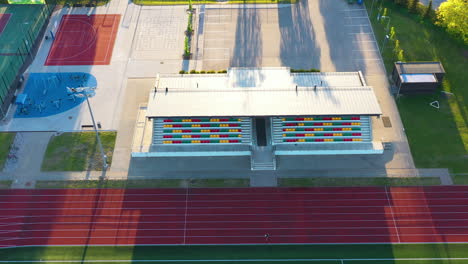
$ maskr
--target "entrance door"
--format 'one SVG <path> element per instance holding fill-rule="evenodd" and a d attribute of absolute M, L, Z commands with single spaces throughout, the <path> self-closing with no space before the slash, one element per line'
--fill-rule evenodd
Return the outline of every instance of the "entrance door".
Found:
<path fill-rule="evenodd" d="M 256 141 L 258 146 L 265 146 L 267 145 L 266 132 L 266 119 L 263 117 L 257 117 L 256 119 L 255 117 L 256 135 Z"/>

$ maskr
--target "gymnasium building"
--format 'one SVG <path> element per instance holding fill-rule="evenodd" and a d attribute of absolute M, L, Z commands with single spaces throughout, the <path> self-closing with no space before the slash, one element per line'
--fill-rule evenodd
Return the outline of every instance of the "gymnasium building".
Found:
<path fill-rule="evenodd" d="M 291 73 L 289 68 L 231 68 L 224 74 L 183 74 L 159 75 L 149 97 L 145 113 L 145 133 L 148 142 L 145 148 L 134 148 L 132 158 L 152 158 L 175 157 L 181 159 L 191 157 L 215 157 L 222 158 L 242 157 L 250 159 L 250 170 L 275 170 L 277 158 L 281 156 L 383 154 L 382 142 L 374 142 L 372 134 L 372 117 L 380 117 L 381 111 L 372 87 L 367 86 L 361 72 L 323 72 Z"/>

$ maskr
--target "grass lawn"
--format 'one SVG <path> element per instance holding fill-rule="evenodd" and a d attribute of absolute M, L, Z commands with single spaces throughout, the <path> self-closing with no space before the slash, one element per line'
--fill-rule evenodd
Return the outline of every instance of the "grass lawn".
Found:
<path fill-rule="evenodd" d="M 468 257 L 467 244 L 367 244 L 339 245 L 265 245 L 243 246 L 150 246 L 80 247 L 35 247 L 0 249 L 0 260 L 7 261 L 15 260 L 19 261 L 44 260 L 73 260 L 78 261 L 109 260 L 131 260 L 122 263 L 131 263 L 132 260 L 237 260 L 241 259 L 258 260 L 262 259 L 265 261 L 228 261 L 199 261 L 195 262 L 187 261 L 172 263 L 224 263 L 245 263 L 249 264 L 256 263 L 310 263 L 337 264 L 341 263 L 348 264 L 374 264 L 415 263 L 417 262 L 381 261 L 328 261 L 273 261 L 268 260 L 295 259 L 351 259 L 374 258 L 382 259 L 387 258 L 464 258 Z M 418 264 L 439 264 L 446 263 L 457 264 L 466 263 L 466 260 L 444 260 L 431 260 L 426 262 L 417 261 Z M 165 261 L 154 262 L 144 263 L 170 263 Z"/>
<path fill-rule="evenodd" d="M 382 6 L 388 8 L 388 14 L 391 18 L 390 25 L 395 27 L 396 38 L 400 40 L 400 45 L 404 52 L 406 61 L 441 61 L 446 71 L 445 78 L 441 89 L 455 94 L 447 98 L 439 92 L 433 95 L 415 96 L 405 96 L 400 98 L 397 103 L 406 131 L 416 166 L 422 168 L 434 168 L 441 167 L 448 168 L 453 173 L 468 172 L 468 128 L 467 124 L 468 118 L 468 76 L 466 72 L 468 68 L 468 47 L 454 40 L 441 28 L 435 26 L 428 22 L 422 22 L 418 16 L 410 13 L 404 8 L 397 6 L 392 1 L 384 0 Z M 388 45 L 383 54 L 384 62 L 388 73 L 392 72 L 393 62 L 398 60 L 392 50 L 394 45 Z M 387 21 L 383 25 L 376 20 L 376 13 L 374 7 L 374 14 L 370 14 L 371 20 L 378 43 L 381 45 L 384 35 L 384 27 Z M 436 100 L 440 101 L 440 109 L 430 108 L 429 103 Z M 365 2 L 369 11 L 372 0 L 366 0 Z"/>
<path fill-rule="evenodd" d="M 221 3 L 236 4 L 269 4 L 290 3 L 296 3 L 298 0 L 228 0 L 224 2 L 213 0 L 202 0 L 198 1 L 194 0 L 192 2 L 193 5 L 208 4 L 217 4 Z M 133 3 L 140 5 L 188 5 L 190 0 L 133 0 Z"/>
<path fill-rule="evenodd" d="M 248 187 L 250 182 L 249 179 L 194 179 L 190 180 L 184 179 L 148 179 L 144 180 L 113 180 L 99 181 L 95 180 L 87 181 L 36 181 L 36 188 L 183 188 L 188 186 L 192 188 L 209 187 Z"/>
<path fill-rule="evenodd" d="M 4 165 L 9 153 L 12 142 L 13 143 L 15 135 L 15 133 L 0 133 L 0 171 L 3 169 Z"/>
<path fill-rule="evenodd" d="M 452 177 L 454 184 L 459 185 L 468 185 L 468 175 L 452 175 Z"/>
<path fill-rule="evenodd" d="M 42 165 L 42 171 L 73 171 L 96 170 L 102 170 L 102 160 L 99 148 L 97 144 L 96 136 L 94 132 L 79 132 L 77 133 L 64 133 L 58 136 L 54 136 L 50 141 L 47 148 Z M 116 137 L 116 132 L 100 132 L 101 140 L 106 154 L 108 158 L 108 164 L 111 165 L 113 151 Z"/>
<path fill-rule="evenodd" d="M 279 186 L 285 187 L 306 186 L 320 187 L 321 186 L 409 186 L 432 185 L 440 185 L 440 179 L 436 177 L 423 177 L 419 178 L 413 177 L 409 178 L 403 178 L 375 177 L 376 178 L 368 177 L 357 178 L 351 177 L 330 178 L 326 177 L 318 177 L 316 178 L 279 178 L 278 181 Z"/>
<path fill-rule="evenodd" d="M 0 189 L 9 189 L 11 185 L 12 181 L 8 180 L 3 180 L 1 181 L 0 182 Z"/>

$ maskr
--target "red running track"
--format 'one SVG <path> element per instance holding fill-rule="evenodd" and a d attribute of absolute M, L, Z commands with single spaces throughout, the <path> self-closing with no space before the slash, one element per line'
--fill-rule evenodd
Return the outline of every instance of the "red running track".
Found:
<path fill-rule="evenodd" d="M 394 187 L 388 189 L 376 187 L 316 188 L 244 188 L 188 189 L 81 189 L 35 190 L 0 190 L 0 245 L 4 247 L 32 245 L 121 245 L 148 244 L 241 244 L 274 243 L 387 243 L 410 242 L 468 242 L 468 186 Z"/>
<path fill-rule="evenodd" d="M 111 60 L 115 41 L 120 21 L 120 15 L 113 14 L 111 15 L 65 15 L 63 16 L 52 46 L 49 52 L 45 65 L 109 65 Z"/>

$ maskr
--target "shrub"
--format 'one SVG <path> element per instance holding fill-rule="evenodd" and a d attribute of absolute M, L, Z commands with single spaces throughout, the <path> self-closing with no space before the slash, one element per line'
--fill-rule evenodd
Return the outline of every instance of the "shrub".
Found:
<path fill-rule="evenodd" d="M 465 44 L 468 44 L 468 2 L 465 0 L 449 0 L 442 3 L 438 9 L 437 14 L 437 20 L 436 24 L 446 28 L 447 32 L 464 41 Z"/>
<path fill-rule="evenodd" d="M 179 74 L 185 74 L 187 72 L 185 70 L 181 70 L 180 72 L 179 70 Z"/>
<path fill-rule="evenodd" d="M 206 72 L 209 74 L 217 73 L 213 70 L 211 70 Z"/>
<path fill-rule="evenodd" d="M 397 60 L 400 61 L 404 62 L 405 61 L 404 56 L 404 51 L 401 49 L 400 49 L 397 54 Z"/>
<path fill-rule="evenodd" d="M 193 15 L 191 12 L 188 17 L 187 33 L 187 34 L 191 34 L 193 32 L 193 28 L 192 23 Z"/>
<path fill-rule="evenodd" d="M 318 69 L 312 68 L 308 71 L 313 72 L 320 72 L 320 70 Z"/>
<path fill-rule="evenodd" d="M 190 73 L 191 74 L 196 74 L 196 71 L 195 70 L 191 70 Z"/>
<path fill-rule="evenodd" d="M 395 28 L 392 26 L 390 29 L 389 37 L 391 41 L 395 40 L 395 36 L 396 32 L 395 33 Z"/>
<path fill-rule="evenodd" d="M 187 36 L 185 37 L 184 48 L 184 53 L 186 56 L 190 55 L 190 50 L 189 37 Z"/>
<path fill-rule="evenodd" d="M 201 74 L 205 74 L 207 72 L 203 70 L 199 72 Z"/>
<path fill-rule="evenodd" d="M 221 70 L 219 71 L 217 72 L 219 73 L 227 73 L 227 70 Z"/>

